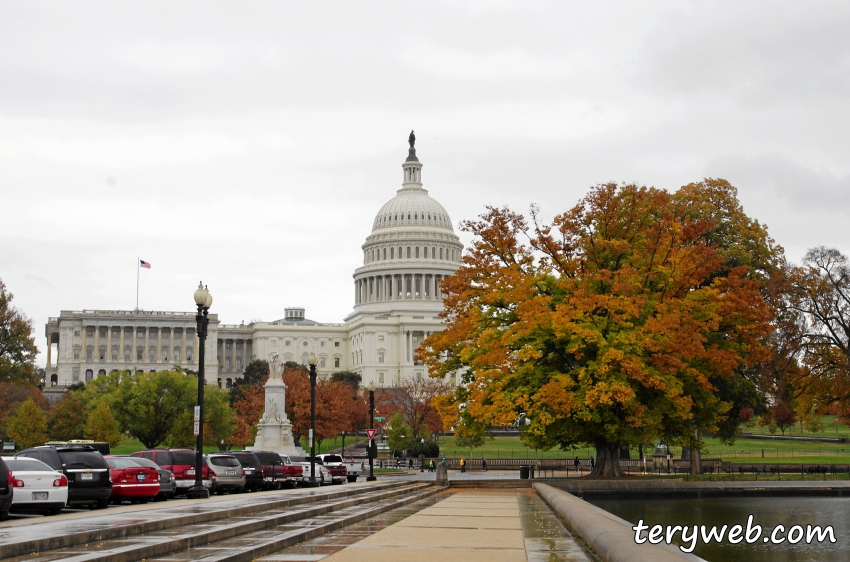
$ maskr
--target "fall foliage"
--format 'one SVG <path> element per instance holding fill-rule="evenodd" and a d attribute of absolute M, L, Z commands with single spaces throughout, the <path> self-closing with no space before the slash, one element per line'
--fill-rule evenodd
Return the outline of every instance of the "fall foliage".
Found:
<path fill-rule="evenodd" d="M 84 438 L 99 442 L 108 442 L 112 448 L 120 443 L 122 436 L 118 424 L 113 416 L 109 407 L 105 402 L 101 402 L 89 410 L 84 427 Z"/>
<path fill-rule="evenodd" d="M 699 447 L 698 431 L 718 431 L 724 423 L 736 428 L 741 407 L 737 396 L 751 394 L 754 385 L 746 370 L 767 355 L 762 341 L 771 331 L 772 311 L 761 291 L 776 251 L 762 227 L 742 214 L 734 189 L 721 179 L 686 186 L 673 195 L 655 188 L 609 184 L 597 186 L 575 207 L 556 217 L 551 225 L 540 224 L 537 208 L 532 208 L 531 221 L 509 210 L 490 207 L 480 220 L 463 222 L 462 228 L 475 238 L 456 274 L 444 280 L 446 330 L 426 339 L 419 353 L 434 378 L 460 372 L 465 384 L 437 404 L 445 424 L 468 436 L 481 435 L 487 427 L 511 425 L 523 412 L 530 421 L 523 434 L 525 444 L 542 449 L 593 444 L 598 452 L 594 476 L 619 476 L 618 449 L 657 439 Z"/>
<path fill-rule="evenodd" d="M 86 404 L 82 397 L 82 393 L 78 391 L 71 391 L 64 394 L 61 400 L 50 409 L 47 414 L 48 428 L 51 439 L 61 441 L 83 438 L 87 419 Z"/>

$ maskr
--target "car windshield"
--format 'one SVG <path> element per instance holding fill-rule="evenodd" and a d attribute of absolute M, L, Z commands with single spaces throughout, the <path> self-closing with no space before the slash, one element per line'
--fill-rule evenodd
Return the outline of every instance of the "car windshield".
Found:
<path fill-rule="evenodd" d="M 140 466 L 132 460 L 128 459 L 120 458 L 113 458 L 111 459 L 106 459 L 107 464 L 112 468 L 137 468 Z"/>
<path fill-rule="evenodd" d="M 237 467 L 241 466 L 240 462 L 236 458 L 232 457 L 216 456 L 218 457 L 210 457 L 211 464 L 218 466 L 233 467 Z"/>
<path fill-rule="evenodd" d="M 251 453 L 243 453 L 241 454 L 234 455 L 238 460 L 242 466 L 255 467 L 260 467 L 261 463 L 256 455 Z"/>
<path fill-rule="evenodd" d="M 172 462 L 173 465 L 195 465 L 195 453 L 191 452 L 171 452 Z"/>
<path fill-rule="evenodd" d="M 18 472 L 45 471 L 54 472 L 54 470 L 44 463 L 36 459 L 30 459 L 26 460 L 22 459 L 9 459 L 5 461 L 8 468 L 14 472 Z"/>
<path fill-rule="evenodd" d="M 108 468 L 101 454 L 96 452 L 82 451 L 60 451 L 59 455 L 63 465 L 67 467 L 74 466 L 81 466 L 86 468 L 95 469 Z"/>
<path fill-rule="evenodd" d="M 324 462 L 331 463 L 342 463 L 343 461 L 342 457 L 341 457 L 337 455 L 326 455 L 324 458 Z"/>
<path fill-rule="evenodd" d="M 128 459 L 139 466 L 147 467 L 151 468 L 160 469 L 162 468 L 154 462 L 148 459 L 136 457 L 133 457 Z"/>
<path fill-rule="evenodd" d="M 253 454 L 259 459 L 262 464 L 267 465 L 275 464 L 281 462 L 281 456 L 276 453 L 270 452 L 257 452 Z"/>

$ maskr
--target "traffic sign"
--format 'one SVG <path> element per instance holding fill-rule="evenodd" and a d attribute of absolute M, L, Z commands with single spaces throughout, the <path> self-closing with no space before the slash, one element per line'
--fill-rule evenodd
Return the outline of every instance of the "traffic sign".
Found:
<path fill-rule="evenodd" d="M 385 421 L 386 418 L 382 416 L 379 416 L 374 418 L 376 422 L 382 423 L 381 422 Z"/>
<path fill-rule="evenodd" d="M 376 433 L 376 429 L 365 429 L 366 433 L 369 439 L 372 440 L 374 437 Z"/>
<path fill-rule="evenodd" d="M 194 421 L 194 435 L 197 436 L 199 435 L 200 423 L 199 421 Z"/>
<path fill-rule="evenodd" d="M 196 421 L 196 422 L 200 420 L 200 406 L 195 406 L 194 409 L 194 421 Z"/>

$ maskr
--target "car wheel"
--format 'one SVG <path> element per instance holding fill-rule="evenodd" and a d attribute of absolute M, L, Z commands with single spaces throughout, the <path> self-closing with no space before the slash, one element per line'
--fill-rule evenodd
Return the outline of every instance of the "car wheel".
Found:
<path fill-rule="evenodd" d="M 95 509 L 104 509 L 108 506 L 109 500 L 110 499 L 105 499 L 101 500 L 98 500 L 94 508 Z"/>
<path fill-rule="evenodd" d="M 62 508 L 55 508 L 48 511 L 47 511 L 45 515 L 50 516 L 58 515 L 62 512 Z"/>

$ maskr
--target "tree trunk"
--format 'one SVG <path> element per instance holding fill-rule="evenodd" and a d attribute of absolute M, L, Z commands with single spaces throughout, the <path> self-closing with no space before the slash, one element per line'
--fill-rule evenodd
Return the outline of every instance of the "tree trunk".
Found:
<path fill-rule="evenodd" d="M 694 442 L 691 448 L 691 453 L 690 474 L 702 474 L 701 465 L 701 455 L 699 445 L 699 434 L 698 430 L 694 430 Z"/>
<path fill-rule="evenodd" d="M 597 455 L 594 468 L 588 477 L 593 478 L 617 478 L 625 476 L 619 464 L 619 455 L 620 447 L 618 443 L 609 443 L 603 440 L 598 440 L 594 443 Z"/>

